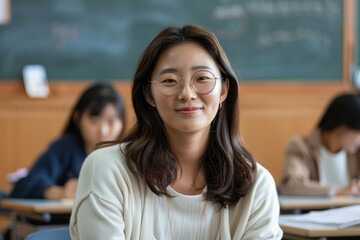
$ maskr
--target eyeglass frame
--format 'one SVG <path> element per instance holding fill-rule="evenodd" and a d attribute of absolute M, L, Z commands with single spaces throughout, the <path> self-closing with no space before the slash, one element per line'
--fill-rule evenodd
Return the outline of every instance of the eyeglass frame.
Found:
<path fill-rule="evenodd" d="M 192 88 L 197 94 L 204 95 L 208 94 L 215 88 L 216 84 L 216 80 L 221 79 L 219 80 L 223 80 L 226 78 L 224 77 L 215 77 L 215 74 L 208 70 L 199 70 L 195 72 L 194 72 L 191 77 L 190 85 Z M 211 90 L 205 93 L 199 93 L 196 89 L 193 82 L 193 77 L 196 73 L 200 72 L 203 71 L 208 72 L 214 76 L 215 82 L 215 83 Z M 167 95 L 161 92 L 158 86 L 158 81 L 157 81 L 159 77 L 163 75 L 164 74 L 162 74 L 158 76 L 155 81 L 147 81 L 150 82 L 155 82 L 156 86 L 156 87 L 159 92 L 160 93 L 165 96 L 173 96 L 178 95 L 180 91 L 183 88 L 179 87 L 178 92 L 170 95 Z M 177 75 L 182 79 L 182 77 L 175 73 Z M 182 83 L 181 85 L 184 87 L 184 86 Z"/>

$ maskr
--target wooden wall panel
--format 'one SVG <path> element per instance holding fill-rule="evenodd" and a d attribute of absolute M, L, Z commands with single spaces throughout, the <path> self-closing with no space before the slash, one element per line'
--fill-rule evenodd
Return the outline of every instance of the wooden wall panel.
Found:
<path fill-rule="evenodd" d="M 40 114 L 36 112 L 32 115 L 22 116 L 27 121 L 16 121 L 16 136 L 18 149 L 16 158 L 18 161 L 17 166 L 25 167 L 29 167 L 33 164 L 28 159 L 35 159 L 39 157 L 39 150 L 41 147 L 41 153 L 47 145 L 58 136 L 59 136 L 63 127 L 65 120 L 64 113 L 63 116 L 57 116 L 53 113 L 51 113 L 51 116 L 44 116 L 45 112 Z"/>
<path fill-rule="evenodd" d="M 72 103 L 66 98 L 54 101 L 50 99 L 44 99 L 38 100 L 23 98 L 19 97 L 0 99 L 0 132 L 4 134 L 0 141 L 0 151 L 3 157 L 1 161 L 0 176 L 0 187 L 6 188 L 9 187 L 5 179 L 7 173 L 12 172 L 19 168 L 30 167 L 34 161 L 50 142 L 57 137 L 62 129 Z"/>
<path fill-rule="evenodd" d="M 0 131 L 1 135 L 0 140 L 0 150 L 1 154 L 0 161 L 0 188 L 3 187 L 7 186 L 5 178 L 7 173 L 10 172 L 15 161 L 14 156 L 16 152 L 15 137 L 14 138 L 15 127 L 12 123 L 11 125 L 11 121 L 12 120 L 4 118 L 1 114 L 0 117 Z"/>
<path fill-rule="evenodd" d="M 279 182 L 281 174 L 284 150 L 287 143 L 291 136 L 298 134 L 303 135 L 309 134 L 314 128 L 331 96 L 327 95 L 323 96 L 308 97 L 306 100 L 301 96 L 293 96 L 286 95 L 282 96 L 257 96 L 256 100 L 251 96 L 246 96 L 242 97 L 241 112 L 241 130 L 245 144 L 257 160 L 260 163 L 270 171 L 274 177 L 276 182 Z"/>

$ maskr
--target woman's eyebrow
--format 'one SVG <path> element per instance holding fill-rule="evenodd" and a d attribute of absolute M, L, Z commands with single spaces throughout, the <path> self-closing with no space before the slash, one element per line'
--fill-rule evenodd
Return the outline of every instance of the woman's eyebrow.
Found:
<path fill-rule="evenodd" d="M 176 68 L 166 68 L 162 70 L 156 75 L 158 76 L 165 73 L 179 73 L 179 70 Z M 204 65 L 197 65 L 199 66 L 195 66 L 190 69 L 193 71 L 199 70 L 203 69 L 212 70 L 212 68 L 208 66 Z"/>
<path fill-rule="evenodd" d="M 176 68 L 166 68 L 162 70 L 156 75 L 160 75 L 166 73 L 178 73 L 178 69 Z"/>
<path fill-rule="evenodd" d="M 196 70 L 205 69 L 212 70 L 212 68 L 208 66 L 204 65 L 200 65 L 192 67 L 192 70 Z"/>

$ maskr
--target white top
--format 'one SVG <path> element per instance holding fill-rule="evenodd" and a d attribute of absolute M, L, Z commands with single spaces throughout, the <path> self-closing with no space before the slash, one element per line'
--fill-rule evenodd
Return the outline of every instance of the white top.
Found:
<path fill-rule="evenodd" d="M 349 185 L 349 179 L 347 167 L 347 154 L 345 150 L 343 150 L 335 154 L 330 152 L 323 146 L 321 146 L 320 151 L 320 184 L 323 186 L 327 186 L 331 185 L 339 188 L 343 188 Z"/>
<path fill-rule="evenodd" d="M 158 212 L 159 207 L 166 211 L 166 205 L 148 187 L 142 178 L 132 175 L 125 162 L 124 156 L 119 149 L 119 145 L 98 149 L 90 154 L 85 161 L 81 170 L 76 196 L 74 202 L 70 225 L 71 236 L 73 240 L 87 240 L 104 239 L 108 240 L 137 239 L 168 239 L 168 224 L 161 227 L 160 222 L 166 222 L 168 217 L 164 216 L 164 212 Z M 223 208 L 216 214 L 212 212 L 213 208 L 209 207 L 209 214 L 215 217 L 220 216 L 217 232 L 217 239 L 240 239 L 244 240 L 257 239 L 281 239 L 282 232 L 278 224 L 279 210 L 279 205 L 274 180 L 267 170 L 257 163 L 257 173 L 253 185 L 247 195 L 231 208 Z M 196 201 L 192 204 L 196 207 L 194 211 L 187 209 L 187 205 L 176 207 L 170 217 L 175 221 L 183 216 L 188 219 L 197 214 L 201 206 L 195 206 L 200 202 Z M 181 229 L 189 229 L 189 226 L 179 226 L 176 222 L 173 226 L 173 231 L 176 236 L 188 233 L 180 233 Z M 204 216 L 203 229 L 210 230 L 212 223 L 208 216 Z M 170 200 L 171 210 L 177 201 L 182 204 L 184 197 Z M 202 230 L 200 239 L 208 239 Z M 192 231 L 197 231 L 198 224 L 196 223 Z M 207 206 L 212 206 L 210 201 Z M 195 218 L 193 222 L 198 222 Z"/>
<path fill-rule="evenodd" d="M 168 192 L 174 198 L 168 198 L 168 205 L 166 201 L 166 197 L 156 197 L 154 207 L 154 236 L 158 239 L 171 239 L 171 235 L 167 205 L 169 206 L 170 220 L 173 233 L 173 239 L 219 239 L 220 211 L 218 206 L 211 202 L 207 202 L 206 207 L 205 206 L 204 195 L 206 191 L 206 187 L 203 191 L 203 194 L 193 195 L 183 195 L 168 187 Z M 201 227 L 198 234 L 199 225 Z M 202 215 L 204 210 L 204 216 Z"/>

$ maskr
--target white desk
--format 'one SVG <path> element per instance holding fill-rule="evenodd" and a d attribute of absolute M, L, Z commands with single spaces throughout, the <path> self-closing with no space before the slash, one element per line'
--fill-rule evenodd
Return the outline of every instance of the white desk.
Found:
<path fill-rule="evenodd" d="M 52 214 L 65 214 L 70 216 L 72 210 L 73 200 L 56 201 L 52 200 L 32 199 L 5 199 L 1 201 L 2 207 L 8 209 L 12 210 L 12 234 L 11 239 L 16 239 L 16 237 L 24 237 L 33 232 L 40 229 L 39 227 L 19 221 L 19 217 L 25 217 L 30 219 L 43 221 L 46 222 L 50 222 Z"/>
<path fill-rule="evenodd" d="M 304 210 L 327 209 L 335 207 L 341 207 L 360 204 L 360 197 L 346 196 L 323 197 L 311 196 L 279 196 L 280 209 L 281 211 L 288 210 L 294 210 L 299 209 Z"/>
<path fill-rule="evenodd" d="M 279 224 L 285 234 L 290 234 L 299 236 L 304 237 L 312 238 L 321 237 L 340 237 L 355 236 L 359 236 L 360 240 L 360 225 L 352 227 L 339 229 L 338 228 L 330 227 L 323 225 L 310 223 L 300 222 L 291 221 L 291 217 L 297 215 L 281 215 L 279 219 Z"/>

